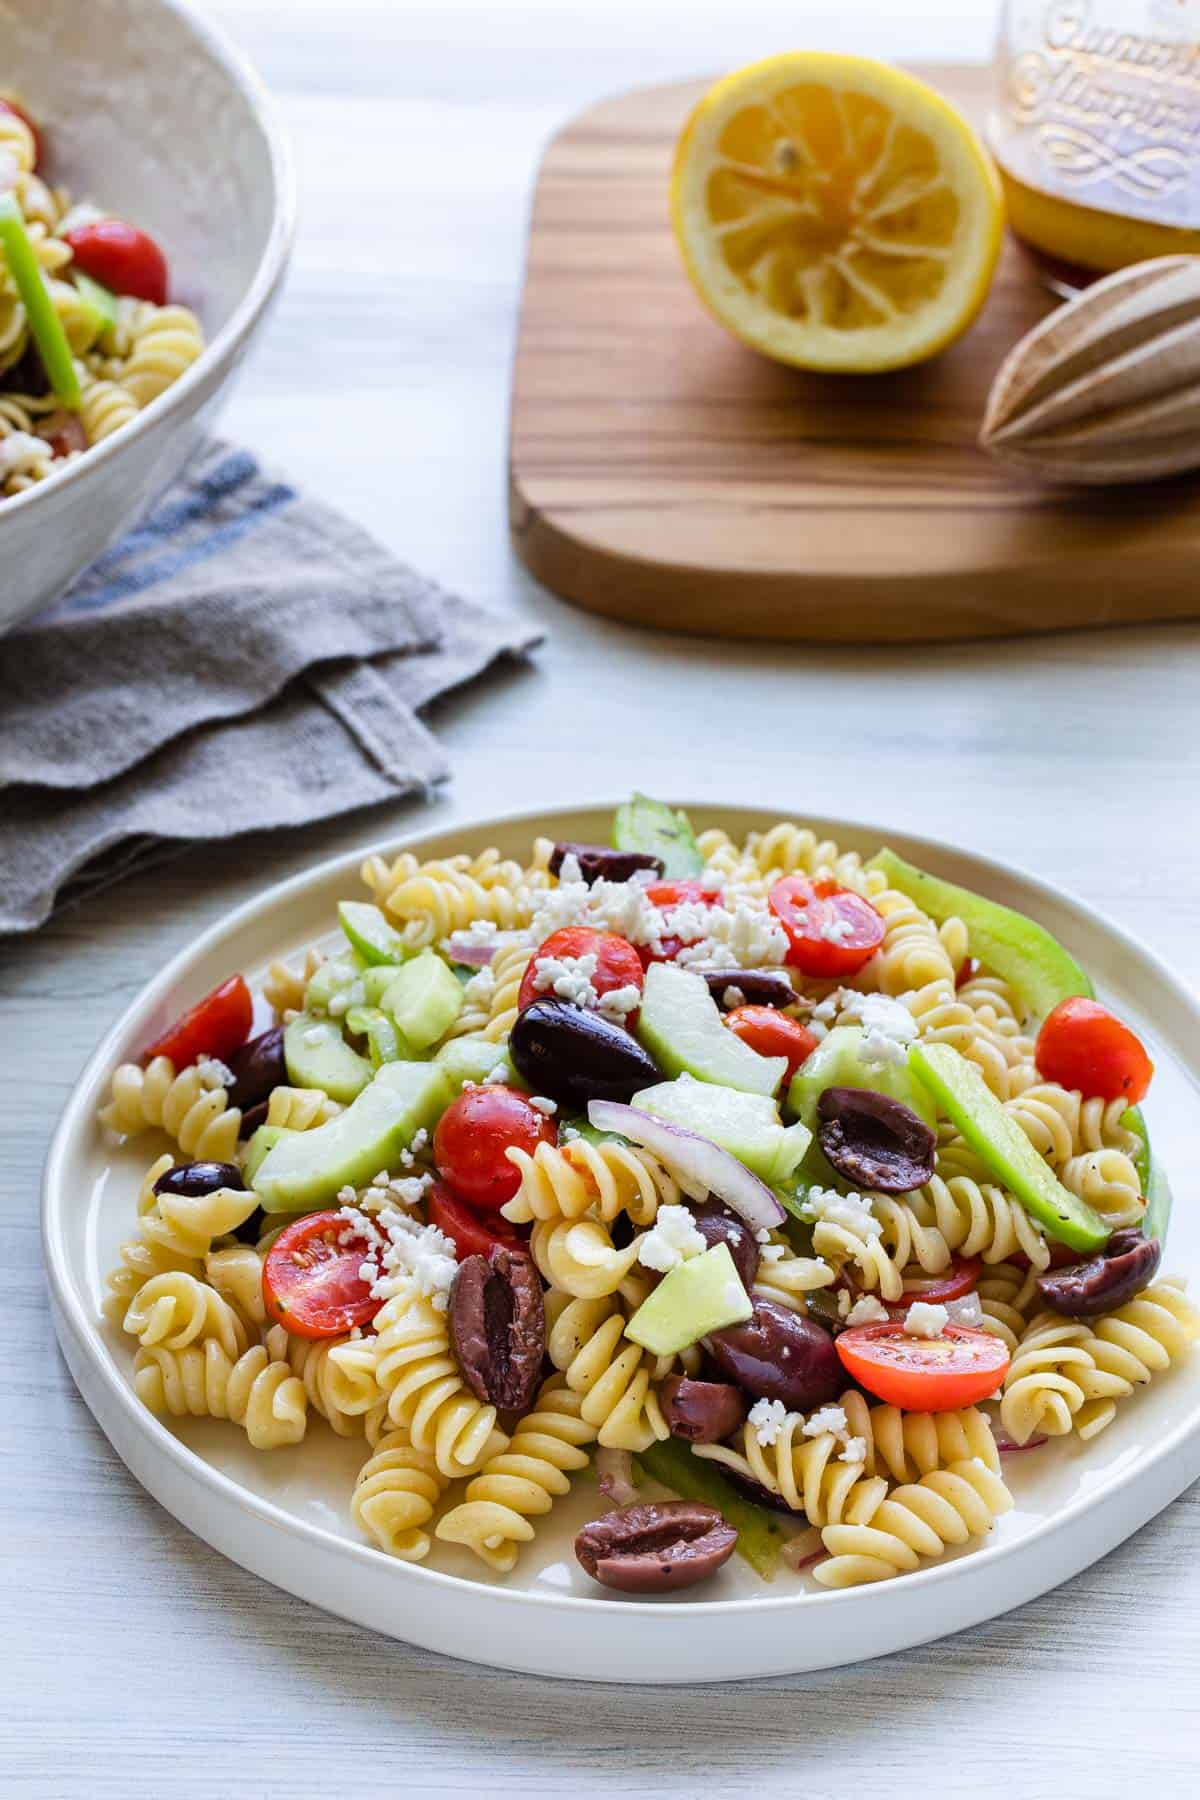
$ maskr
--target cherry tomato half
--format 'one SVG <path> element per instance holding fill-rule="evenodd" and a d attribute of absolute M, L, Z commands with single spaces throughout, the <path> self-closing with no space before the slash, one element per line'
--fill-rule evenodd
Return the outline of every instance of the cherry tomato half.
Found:
<path fill-rule="evenodd" d="M 148 234 L 122 220 L 107 218 L 76 227 L 63 235 L 73 251 L 76 267 L 117 294 L 128 295 L 160 305 L 167 304 L 168 272 L 165 256 L 157 244 Z"/>
<path fill-rule="evenodd" d="M 816 978 L 836 979 L 858 972 L 884 940 L 885 920 L 865 898 L 827 878 L 812 879 L 792 875 L 774 883 L 768 895 L 769 907 L 779 920 L 790 942 L 785 962 Z"/>
<path fill-rule="evenodd" d="M 923 1279 L 910 1289 L 906 1288 L 899 1301 L 892 1304 L 888 1309 L 902 1316 L 911 1305 L 919 1301 L 929 1304 L 938 1304 L 965 1296 L 976 1288 L 982 1268 L 981 1259 L 956 1257 L 942 1274 Z"/>
<path fill-rule="evenodd" d="M 710 906 L 720 903 L 720 894 L 707 888 L 696 878 L 650 884 L 646 889 L 646 896 L 652 905 L 667 912 L 680 905 L 693 903 Z M 661 949 L 655 950 L 648 946 L 638 946 L 638 955 L 647 968 L 652 962 L 673 961 L 684 946 L 684 939 L 670 934 L 661 937 Z"/>
<path fill-rule="evenodd" d="M 489 1257 L 493 1248 L 502 1247 L 512 1250 L 527 1251 L 527 1242 L 508 1221 L 495 1214 L 489 1214 L 486 1219 L 452 1193 L 444 1183 L 437 1183 L 426 1193 L 427 1218 L 453 1241 L 458 1261 L 479 1253 Z"/>
<path fill-rule="evenodd" d="M 786 1057 L 788 1066 L 784 1080 L 788 1083 L 801 1064 L 807 1060 L 820 1041 L 817 1036 L 788 1015 L 766 1006 L 744 1005 L 726 1015 L 724 1023 L 738 1038 L 763 1057 Z"/>
<path fill-rule="evenodd" d="M 32 135 L 34 147 L 34 171 L 38 170 L 43 160 L 44 147 L 40 129 L 28 112 L 18 103 L 11 99 L 2 99 L 0 103 L 0 110 L 15 116 L 24 123 Z"/>
<path fill-rule="evenodd" d="M 553 933 L 543 942 L 531 960 L 521 984 L 518 997 L 518 1009 L 522 1010 L 548 991 L 536 987 L 538 959 L 544 957 L 576 959 L 586 954 L 595 955 L 598 962 L 591 981 L 598 997 L 631 984 L 641 991 L 644 984 L 644 969 L 637 950 L 623 937 L 585 927 L 567 927 Z M 638 1016 L 635 1010 L 627 1016 L 626 1022 L 632 1030 Z"/>
<path fill-rule="evenodd" d="M 499 1084 L 488 1084 L 465 1088 L 442 1115 L 434 1136 L 434 1159 L 438 1170 L 460 1200 L 489 1211 L 498 1211 L 519 1189 L 521 1172 L 504 1156 L 507 1148 L 516 1146 L 532 1154 L 540 1142 L 555 1142 L 557 1134 L 553 1120 L 532 1105 L 524 1095 Z"/>
<path fill-rule="evenodd" d="M 1108 1101 L 1121 1098 L 1131 1105 L 1141 1101 L 1153 1076 L 1153 1064 L 1135 1033 L 1100 1003 L 1084 997 L 1072 997 L 1057 1005 L 1043 1023 L 1036 1042 L 1035 1061 L 1041 1075 L 1065 1088 Z"/>
<path fill-rule="evenodd" d="M 301 1217 L 281 1232 L 266 1254 L 263 1271 L 263 1301 L 268 1314 L 294 1334 L 308 1338 L 334 1337 L 371 1321 L 383 1302 L 373 1297 L 360 1272 L 368 1248 L 363 1241 L 340 1242 L 348 1227 L 344 1213 L 331 1210 Z"/>
<path fill-rule="evenodd" d="M 978 1329 L 947 1325 L 941 1337 L 929 1339 L 909 1335 L 899 1321 L 850 1328 L 835 1339 L 838 1354 L 849 1375 L 882 1401 L 908 1410 L 937 1412 L 970 1406 L 996 1392 L 1011 1362 L 1003 1340 Z"/>
<path fill-rule="evenodd" d="M 205 1056 L 227 1061 L 248 1037 L 253 1019 L 253 1001 L 243 977 L 239 974 L 230 977 L 174 1022 L 143 1053 L 143 1065 L 158 1056 L 167 1056 L 179 1070 Z"/>

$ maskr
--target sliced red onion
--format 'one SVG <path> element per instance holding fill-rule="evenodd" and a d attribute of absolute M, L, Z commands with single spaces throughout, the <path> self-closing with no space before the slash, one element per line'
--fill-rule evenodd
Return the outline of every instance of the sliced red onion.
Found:
<path fill-rule="evenodd" d="M 780 1553 L 782 1560 L 795 1571 L 801 1571 L 819 1561 L 828 1554 L 820 1542 L 815 1549 L 811 1548 L 813 1533 L 806 1532 L 797 1535 L 782 1546 Z"/>
<path fill-rule="evenodd" d="M 700 1136 L 639 1109 L 613 1101 L 592 1100 L 588 1108 L 589 1121 L 597 1130 L 617 1132 L 663 1159 L 681 1179 L 680 1183 L 693 1199 L 713 1195 L 738 1213 L 752 1229 L 772 1229 L 786 1220 L 786 1212 L 769 1187 L 726 1150 Z"/>
<path fill-rule="evenodd" d="M 1047 1435 L 1036 1436 L 1023 1443 L 1017 1443 L 1002 1426 L 993 1425 L 993 1436 L 998 1452 L 1002 1455 L 1015 1454 L 1038 1449 L 1050 1441 Z"/>
<path fill-rule="evenodd" d="M 980 1298 L 977 1292 L 972 1292 L 943 1302 L 947 1313 L 949 1322 L 957 1325 L 978 1329 L 984 1326 L 984 1315 Z"/>
<path fill-rule="evenodd" d="M 448 949 L 451 960 L 461 965 L 480 968 L 489 966 L 498 953 L 516 943 L 523 934 L 516 932 L 497 932 L 494 936 L 483 941 L 475 941 L 469 932 L 454 932 L 448 940 Z"/>
<path fill-rule="evenodd" d="M 638 1490 L 633 1481 L 632 1454 L 629 1450 L 609 1447 L 599 1447 L 596 1452 L 595 1465 L 600 1489 L 617 1507 L 635 1503 L 638 1498 Z"/>

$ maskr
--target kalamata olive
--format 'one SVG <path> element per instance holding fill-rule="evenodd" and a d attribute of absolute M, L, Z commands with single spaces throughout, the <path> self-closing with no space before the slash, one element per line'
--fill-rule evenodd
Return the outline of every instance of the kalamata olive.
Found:
<path fill-rule="evenodd" d="M 233 1236 L 242 1242 L 256 1244 L 268 1228 L 267 1216 L 261 1207 L 256 1207 L 246 1220 L 234 1228 Z"/>
<path fill-rule="evenodd" d="M 203 1196 L 224 1188 L 244 1190 L 246 1185 L 239 1169 L 235 1164 L 211 1161 L 198 1161 L 168 1169 L 154 1184 L 154 1191 L 159 1194 L 169 1194 L 191 1197 Z"/>
<path fill-rule="evenodd" d="M 659 1396 L 664 1417 L 672 1435 L 693 1443 L 717 1443 L 731 1435 L 743 1423 L 746 1413 L 745 1401 L 739 1389 L 731 1383 L 707 1381 L 673 1373 L 660 1383 Z"/>
<path fill-rule="evenodd" d="M 818 1096 L 818 1143 L 827 1160 L 842 1177 L 860 1187 L 888 1193 L 903 1193 L 922 1186 L 933 1174 L 936 1135 L 928 1124 L 903 1103 L 875 1090 L 846 1087 L 829 1087 Z"/>
<path fill-rule="evenodd" d="M 756 1505 L 795 1518 L 796 1512 L 782 1495 L 774 1493 L 754 1479 L 731 1468 L 721 1468 L 721 1475 Z"/>
<path fill-rule="evenodd" d="M 713 1575 L 728 1559 L 736 1545 L 737 1533 L 716 1508 L 690 1500 L 635 1505 L 613 1511 L 586 1525 L 575 1538 L 575 1555 L 586 1573 L 604 1585 L 629 1593 L 658 1593 L 689 1587 Z"/>
<path fill-rule="evenodd" d="M 735 967 L 714 971 L 702 971 L 702 976 L 718 1006 L 727 1012 L 743 1005 L 763 1005 L 782 1009 L 796 1002 L 797 995 L 787 976 L 774 969 L 740 969 Z"/>
<path fill-rule="evenodd" d="M 509 1056 L 513 1066 L 535 1092 L 581 1112 L 593 1098 L 628 1102 L 637 1091 L 663 1078 L 652 1058 L 629 1033 L 593 1012 L 584 1010 L 564 1000 L 545 998 L 528 1005 L 513 1024 L 509 1040 Z"/>
<path fill-rule="evenodd" d="M 1048 1307 L 1069 1317 L 1091 1317 L 1121 1306 L 1141 1291 L 1152 1279 L 1161 1261 L 1161 1244 L 1155 1239 L 1148 1240 L 1134 1227 L 1114 1233 L 1101 1253 L 1078 1263 L 1050 1270 L 1039 1277 L 1036 1284 L 1040 1297 Z"/>
<path fill-rule="evenodd" d="M 265 1100 L 243 1112 L 238 1134 L 240 1140 L 245 1140 L 251 1137 L 258 1128 L 267 1121 L 269 1114 L 269 1102 Z"/>
<path fill-rule="evenodd" d="M 530 1258 L 497 1245 L 489 1258 L 477 1253 L 461 1261 L 452 1285 L 449 1318 L 450 1337 L 465 1381 L 478 1398 L 502 1410 L 523 1411 L 531 1401 L 540 1377 L 546 1346 L 545 1321 L 541 1281 Z"/>
<path fill-rule="evenodd" d="M 565 841 L 555 843 L 549 862 L 550 873 L 560 874 L 564 858 L 573 856 L 578 864 L 582 880 L 590 886 L 600 879 L 616 882 L 626 881 L 639 871 L 649 871 L 661 877 L 665 868 L 663 861 L 649 853 L 619 850 L 610 847 Z"/>
<path fill-rule="evenodd" d="M 760 1260 L 760 1250 L 753 1233 L 745 1221 L 720 1202 L 711 1199 L 692 1208 L 694 1224 L 710 1249 L 720 1242 L 726 1242 L 745 1289 L 749 1292 L 756 1276 Z"/>
<path fill-rule="evenodd" d="M 235 1078 L 229 1093 L 229 1104 L 245 1111 L 267 1100 L 275 1087 L 286 1083 L 287 1076 L 283 1045 L 284 1033 L 282 1026 L 274 1026 L 241 1045 L 228 1059 L 228 1065 Z"/>
<path fill-rule="evenodd" d="M 829 1332 L 771 1300 L 755 1299 L 752 1317 L 744 1323 L 714 1332 L 706 1342 L 710 1354 L 725 1374 L 731 1377 L 752 1399 L 781 1400 L 789 1410 L 806 1411 L 835 1399 L 845 1386 L 845 1375 Z"/>

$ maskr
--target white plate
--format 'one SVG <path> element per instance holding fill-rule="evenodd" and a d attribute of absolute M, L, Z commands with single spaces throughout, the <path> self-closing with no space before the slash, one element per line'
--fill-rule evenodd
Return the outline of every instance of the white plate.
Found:
<path fill-rule="evenodd" d="M 236 1428 L 207 1420 L 167 1426 L 138 1404 L 130 1387 L 130 1347 L 99 1315 L 105 1275 L 134 1222 L 137 1180 L 157 1147 L 150 1136 L 114 1154 L 93 1121 L 115 1063 L 138 1051 L 167 1020 L 238 967 L 254 982 L 269 962 L 329 933 L 337 899 L 357 893 L 359 856 L 351 854 L 274 888 L 218 925 L 151 981 L 93 1056 L 54 1136 L 44 1178 L 43 1233 L 56 1327 L 68 1364 L 90 1408 L 131 1471 L 170 1512 L 225 1555 L 300 1597 L 384 1633 L 472 1660 L 557 1676 L 648 1682 L 732 1679 L 828 1667 L 910 1646 L 1005 1612 L 1076 1573 L 1126 1538 L 1200 1475 L 1200 1357 L 1120 1405 L 1115 1423 L 1091 1446 L 1069 1440 L 1005 1461 L 1017 1508 L 1000 1522 L 986 1545 L 882 1585 L 830 1593 L 785 1570 L 767 1587 L 735 1557 L 715 1581 L 689 1594 L 646 1602 L 610 1598 L 584 1577 L 571 1556 L 571 1536 L 581 1521 L 602 1508 L 588 1483 L 557 1507 L 511 1577 L 492 1580 L 464 1550 L 438 1568 L 395 1562 L 357 1539 L 347 1504 L 363 1441 L 340 1441 L 316 1418 L 303 1445 L 258 1455 Z M 940 844 L 835 820 L 809 821 L 845 847 L 871 851 L 886 840 L 919 864 L 1035 916 L 1080 956 L 1102 993 L 1142 1034 L 1158 1067 L 1148 1112 L 1157 1155 L 1180 1177 L 1188 1170 L 1200 1073 L 1200 1009 L 1152 956 L 1087 907 L 1026 875 Z M 533 834 L 603 842 L 612 808 L 591 808 L 468 825 L 386 846 L 435 855 L 498 844 L 504 854 L 526 857 Z M 1200 1269 L 1200 1230 L 1178 1203 L 1168 1261 L 1172 1270 Z M 774 822 L 762 812 L 732 807 L 691 809 L 697 823 L 744 831 Z"/>

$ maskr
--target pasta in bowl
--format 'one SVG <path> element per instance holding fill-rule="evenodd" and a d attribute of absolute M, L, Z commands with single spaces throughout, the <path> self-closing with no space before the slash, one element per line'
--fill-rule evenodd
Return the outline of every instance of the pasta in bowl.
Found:
<path fill-rule="evenodd" d="M 620 810 L 608 844 L 535 837 L 523 848 L 368 859 L 358 896 L 343 883 L 336 928 L 302 955 L 273 960 L 255 988 L 236 974 L 109 1076 L 102 1123 L 137 1145 L 153 1129 L 174 1140 L 146 1169 L 105 1307 L 133 1351 L 132 1385 L 143 1404 L 166 1419 L 215 1418 L 270 1456 L 355 1459 L 342 1504 L 371 1555 L 506 1583 L 571 1519 L 578 1593 L 728 1593 L 733 1557 L 775 1597 L 874 1584 L 899 1589 L 952 1556 L 984 1550 L 1039 1457 L 1083 1459 L 1139 1392 L 1185 1363 L 1200 1321 L 1178 1279 L 1158 1268 L 1168 1206 L 1140 1104 L 1151 1070 L 1138 1034 L 1092 998 L 1082 965 L 1033 920 L 882 848 L 864 855 L 800 825 L 694 832 L 685 816 L 640 800 Z"/>
<path fill-rule="evenodd" d="M 11 0 L 6 12 L 0 131 L 0 538 L 9 575 L 0 604 L 0 630 L 56 597 L 173 475 L 197 446 L 283 279 L 293 228 L 293 185 L 287 148 L 258 82 L 216 32 L 181 0 L 100 0 L 90 9 L 87 57 L 78 54 L 79 13 L 72 0 Z"/>

